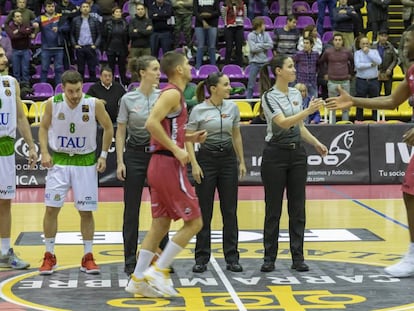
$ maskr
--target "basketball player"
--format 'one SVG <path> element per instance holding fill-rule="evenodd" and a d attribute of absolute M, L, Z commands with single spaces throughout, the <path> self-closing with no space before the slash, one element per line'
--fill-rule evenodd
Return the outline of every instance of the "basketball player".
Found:
<path fill-rule="evenodd" d="M 97 173 L 106 170 L 106 162 L 107 152 L 112 142 L 113 132 L 112 122 L 104 106 L 104 101 L 91 97 L 85 96 L 82 91 L 82 76 L 76 71 L 65 71 L 62 77 L 63 93 L 50 98 L 46 103 L 45 112 L 40 124 L 39 135 L 42 165 L 48 169 L 45 193 L 45 201 L 46 207 L 43 224 L 46 250 L 43 263 L 39 270 L 42 275 L 52 274 L 56 265 L 56 257 L 54 253 L 55 239 L 57 231 L 57 218 L 69 189 L 72 188 L 75 206 L 79 212 L 81 220 L 80 230 L 82 234 L 84 246 L 84 255 L 81 262 L 80 271 L 91 274 L 98 274 L 100 271 L 93 258 L 92 249 L 94 230 L 94 220 L 92 212 L 97 209 L 98 180 Z M 103 127 L 102 151 L 97 161 L 95 156 L 97 133 L 97 121 Z M 48 150 L 48 145 L 53 152 L 52 157 Z"/>
<path fill-rule="evenodd" d="M 148 297 L 176 296 L 177 292 L 172 285 L 168 268 L 194 235 L 201 229 L 202 225 L 201 213 L 196 196 L 192 187 L 188 180 L 186 165 L 189 161 L 189 156 L 184 147 L 185 141 L 202 142 L 206 139 L 206 130 L 198 131 L 186 136 L 185 131 L 185 125 L 187 121 L 187 111 L 184 99 L 183 92 L 187 84 L 191 79 L 191 67 L 186 57 L 182 54 L 174 52 L 167 52 L 161 60 L 161 71 L 167 75 L 169 84 L 163 89 L 150 114 L 146 123 L 146 127 L 151 135 L 151 146 L 154 151 L 149 164 L 147 176 L 151 194 L 152 217 L 153 217 L 151 228 L 143 240 L 136 267 L 125 289 L 130 293 Z M 169 242 L 156 262 L 148 268 L 161 239 L 168 233 L 171 221 L 181 219 L 185 221 L 183 225 Z"/>
<path fill-rule="evenodd" d="M 414 65 L 411 65 L 406 73 L 405 78 L 399 85 L 397 89 L 390 95 L 371 98 L 363 98 L 351 97 L 347 92 L 340 88 L 339 89 L 340 96 L 327 99 L 327 108 L 332 110 L 337 109 L 345 109 L 354 106 L 361 108 L 376 109 L 395 109 L 406 101 L 414 92 Z M 414 275 L 414 158 L 412 157 L 406 171 L 402 187 L 403 197 L 408 219 L 410 238 L 410 243 L 408 251 L 399 262 L 389 267 L 385 268 L 385 272 L 396 277 L 408 277 Z M 410 62 L 414 61 L 414 32 L 412 29 L 407 35 L 405 45 L 407 52 L 406 56 Z M 403 135 L 403 141 L 410 146 L 414 146 L 414 127 Z"/>
<path fill-rule="evenodd" d="M 16 188 L 16 176 L 14 146 L 14 141 L 16 137 L 16 128 L 17 128 L 28 146 L 28 151 L 29 163 L 31 170 L 37 162 L 37 153 L 33 141 L 29 123 L 23 111 L 23 104 L 20 98 L 20 87 L 16 79 L 8 75 L 0 75 L 0 235 L 1 241 L 0 268 L 24 269 L 29 267 L 29 264 L 21 259 L 15 254 L 10 242 L 11 230 L 11 200 L 15 198 Z M 0 44 L 0 72 L 4 72 L 8 67 L 8 60 L 6 56 L 4 48 Z"/>

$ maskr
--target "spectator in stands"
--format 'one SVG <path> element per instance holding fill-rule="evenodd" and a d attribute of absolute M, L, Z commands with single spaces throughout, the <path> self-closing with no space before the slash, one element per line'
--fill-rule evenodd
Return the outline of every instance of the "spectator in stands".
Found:
<path fill-rule="evenodd" d="M 313 136 L 303 124 L 303 120 L 309 115 L 317 111 L 324 102 L 320 99 L 312 100 L 307 109 L 302 110 L 302 97 L 299 91 L 288 85 L 295 81 L 295 67 L 292 58 L 279 54 L 271 60 L 269 66 L 262 67 L 260 74 L 261 89 L 263 94 L 261 101 L 267 122 L 267 134 L 265 138 L 266 144 L 263 153 L 261 169 L 261 175 L 264 187 L 265 197 L 264 246 L 264 261 L 261 267 L 261 272 L 272 272 L 275 268 L 275 263 L 278 253 L 278 241 L 283 198 L 286 189 L 288 203 L 290 250 L 292 261 L 291 269 L 304 273 L 310 269 L 305 262 L 303 249 L 306 217 L 305 207 L 306 197 L 307 157 L 303 142 L 310 143 L 321 156 L 327 155 L 328 150 L 317 138 Z M 276 75 L 276 82 L 272 84 L 269 77 L 269 71 Z"/>
<path fill-rule="evenodd" d="M 378 67 L 382 62 L 381 56 L 376 48 L 370 48 L 370 43 L 368 38 L 364 36 L 359 38 L 359 49 L 354 54 L 354 61 L 356 73 L 356 96 L 370 98 L 379 96 L 380 90 L 378 80 Z M 364 121 L 363 108 L 357 108 L 356 113 L 356 121 Z M 377 121 L 377 111 L 373 109 L 372 114 L 373 120 Z"/>
<path fill-rule="evenodd" d="M 41 82 L 47 82 L 47 76 L 52 58 L 53 59 L 54 69 L 55 86 L 61 83 L 61 76 L 63 72 L 64 39 L 63 32 L 69 32 L 70 26 L 60 13 L 56 13 L 55 8 L 55 3 L 51 0 L 46 0 L 44 5 L 45 9 L 45 14 L 38 17 L 34 20 L 33 26 L 36 32 L 41 31 L 41 47 L 42 51 L 41 56 Z"/>
<path fill-rule="evenodd" d="M 309 106 L 310 101 L 315 97 L 308 95 L 308 90 L 305 84 L 301 83 L 297 83 L 295 86 L 296 89 L 299 90 L 302 96 L 302 106 L 303 110 L 307 109 Z M 307 124 L 319 124 L 321 120 L 320 110 L 318 110 L 313 113 L 309 115 L 304 119 L 304 123 Z"/>
<path fill-rule="evenodd" d="M 102 23 L 104 24 L 108 21 L 113 17 L 113 8 L 117 6 L 117 7 L 121 8 L 121 16 L 122 14 L 122 9 L 121 4 L 117 3 L 120 1 L 110 0 L 96 0 L 96 4 L 99 6 L 101 17 L 102 15 Z"/>
<path fill-rule="evenodd" d="M 26 25 L 30 24 L 36 17 L 35 13 L 27 7 L 27 1 L 25 0 L 17 0 L 16 4 L 17 8 L 9 12 L 4 25 L 8 25 L 14 18 L 14 12 L 20 12 L 22 16 L 22 23 Z"/>
<path fill-rule="evenodd" d="M 328 8 L 328 12 L 331 25 L 334 25 L 334 9 L 337 5 L 337 1 L 335 0 L 316 0 L 318 5 L 317 27 L 317 30 L 320 36 L 322 37 L 324 33 L 324 24 L 325 12 L 326 8 Z"/>
<path fill-rule="evenodd" d="M 199 103 L 196 97 L 196 84 L 189 82 L 186 86 L 183 92 L 183 94 L 187 107 L 188 113 L 190 113 L 193 107 Z"/>
<path fill-rule="evenodd" d="M 201 66 L 203 62 L 204 50 L 207 45 L 207 49 L 208 47 L 209 63 L 215 65 L 216 63 L 216 45 L 218 26 L 218 21 L 220 14 L 219 0 L 194 0 L 195 31 L 195 34 L 197 42 L 196 67 L 197 69 Z"/>
<path fill-rule="evenodd" d="M 393 71 L 398 63 L 398 56 L 391 42 L 388 41 L 388 30 L 380 30 L 378 37 L 378 41 L 373 44 L 373 48 L 377 49 L 382 60 L 382 63 L 378 67 L 379 75 L 378 73 L 379 87 L 380 92 L 383 85 L 384 89 L 384 95 L 387 96 L 391 94 L 393 78 Z"/>
<path fill-rule="evenodd" d="M 79 14 L 77 7 L 73 3 L 68 0 L 62 0 L 57 3 L 56 8 L 56 12 L 62 14 L 61 18 L 62 22 L 71 25 L 73 18 Z M 62 32 L 64 39 L 64 51 L 63 64 L 64 70 L 68 70 L 73 61 L 74 57 L 74 50 L 71 44 L 70 34 L 70 30 Z"/>
<path fill-rule="evenodd" d="M 392 0 L 367 0 L 367 9 L 368 21 L 372 28 L 372 40 L 376 42 L 378 31 L 384 29 L 388 29 L 388 7 Z"/>
<path fill-rule="evenodd" d="M 252 20 L 255 18 L 256 14 L 256 10 L 257 8 L 258 15 L 261 16 L 268 16 L 269 14 L 269 9 L 267 3 L 269 1 L 265 0 L 248 0 L 248 14 L 247 14 L 249 19 Z"/>
<path fill-rule="evenodd" d="M 343 39 L 345 48 L 352 49 L 354 42 L 354 28 L 358 23 L 358 17 L 356 12 L 353 7 L 347 4 L 348 0 L 339 0 L 339 5 L 334 8 L 334 19 L 333 30 L 337 33 L 342 34 Z"/>
<path fill-rule="evenodd" d="M 172 22 L 171 22 L 173 14 L 172 6 L 169 1 L 161 0 L 155 0 L 149 7 L 148 17 L 152 20 L 153 28 L 153 32 L 150 39 L 151 43 L 151 53 L 154 57 L 158 58 L 160 48 L 164 54 L 165 53 L 172 50 L 172 46 L 173 40 L 172 41 L 173 27 Z"/>
<path fill-rule="evenodd" d="M 279 0 L 279 15 L 282 16 L 287 16 L 292 14 L 292 6 L 293 0 Z"/>
<path fill-rule="evenodd" d="M 101 27 L 99 21 L 90 15 L 90 6 L 88 2 L 83 2 L 80 9 L 81 15 L 74 18 L 71 27 L 71 42 L 74 47 L 77 61 L 77 71 L 85 78 L 85 65 L 87 64 L 90 77 L 90 81 L 96 81 L 96 67 L 98 63 L 96 48 L 100 46 L 101 42 Z"/>
<path fill-rule="evenodd" d="M 321 56 L 319 60 L 319 65 L 322 66 L 326 65 L 327 71 L 325 78 L 328 82 L 327 84 L 328 90 L 328 96 L 331 97 L 338 95 L 338 87 L 339 85 L 348 92 L 350 91 L 350 81 L 354 72 L 354 58 L 351 51 L 343 46 L 343 38 L 341 34 L 334 33 L 333 47 L 327 48 Z M 342 120 L 349 121 L 349 110 L 342 110 Z M 329 122 L 335 124 L 336 122 L 336 118 L 335 111 L 330 111 L 330 118 Z"/>
<path fill-rule="evenodd" d="M 250 70 L 248 79 L 247 92 L 246 96 L 249 100 L 253 97 L 253 93 L 256 83 L 257 75 L 261 67 L 268 62 L 268 58 L 267 54 L 268 50 L 273 49 L 273 41 L 269 34 L 265 30 L 265 24 L 263 18 L 257 17 L 252 21 L 253 31 L 249 33 L 247 37 L 247 41 L 249 48 L 249 66 Z"/>
<path fill-rule="evenodd" d="M 364 27 L 361 10 L 365 5 L 365 0 L 348 0 L 347 3 L 348 5 L 353 7 L 356 13 L 357 13 L 356 22 L 354 25 L 354 36 L 355 38 L 359 36 L 362 33 L 364 33 Z"/>
<path fill-rule="evenodd" d="M 94 2 L 94 0 L 86 0 L 84 1 L 90 5 L 90 15 L 100 22 L 101 24 L 103 21 L 103 19 L 100 7 L 97 3 Z"/>
<path fill-rule="evenodd" d="M 233 49 L 233 45 L 235 48 L 235 62 L 232 62 L 242 67 L 243 65 L 243 60 L 242 47 L 244 40 L 244 20 L 247 16 L 247 8 L 243 1 L 244 0 L 226 0 L 223 5 L 221 9 L 222 16 L 224 21 L 224 36 L 226 44 L 225 57 L 225 64 L 230 64 L 232 57 Z"/>
<path fill-rule="evenodd" d="M 33 31 L 33 29 L 30 24 L 21 22 L 23 18 L 20 10 L 14 10 L 12 14 L 13 21 L 6 25 L 5 26 L 5 30 L 11 41 L 12 46 L 13 50 L 12 60 L 13 68 L 13 75 L 20 83 L 22 87 L 26 87 L 30 85 L 30 52 L 31 42 Z"/>
<path fill-rule="evenodd" d="M 317 80 L 318 66 L 318 62 L 319 56 L 318 52 L 313 51 L 313 38 L 304 38 L 303 41 L 304 47 L 303 51 L 298 51 L 294 57 L 296 68 L 296 74 L 297 82 L 304 84 L 307 88 L 307 92 L 310 97 L 314 98 L 318 97 Z"/>
<path fill-rule="evenodd" d="M 126 92 L 124 87 L 113 79 L 113 72 L 110 66 L 102 66 L 100 76 L 100 81 L 95 82 L 89 89 L 87 92 L 88 95 L 101 99 L 105 101 L 105 108 L 109 115 L 111 119 L 113 124 L 115 124 L 118 113 L 119 101 L 120 99 Z"/>
<path fill-rule="evenodd" d="M 183 47 L 187 54 L 187 58 L 190 59 L 192 58 L 193 47 L 192 40 L 192 27 L 193 5 L 193 0 L 172 0 L 174 15 L 175 24 L 174 25 L 174 43 L 175 48 L 180 47 L 180 36 L 182 32 L 184 36 L 184 42 Z"/>
<path fill-rule="evenodd" d="M 111 68 L 113 73 L 115 73 L 115 66 L 118 65 L 120 83 L 124 85 L 128 85 L 126 74 L 126 68 L 128 52 L 128 45 L 129 41 L 128 36 L 128 24 L 122 16 L 122 9 L 116 6 L 112 10 L 112 19 L 107 21 L 105 25 L 104 32 L 104 45 L 105 45 L 104 49 L 106 52 L 108 59 L 108 63 Z"/>
<path fill-rule="evenodd" d="M 135 15 L 137 11 L 137 6 L 138 4 L 142 4 L 144 3 L 140 0 L 128 0 L 128 8 L 129 16 L 131 17 L 135 16 Z"/>
<path fill-rule="evenodd" d="M 303 49 L 303 39 L 306 38 L 312 38 L 313 40 L 313 45 L 312 50 L 318 53 L 319 55 L 322 54 L 323 46 L 323 44 L 321 40 L 318 35 L 316 26 L 314 25 L 308 25 L 303 29 L 302 36 L 300 36 L 297 47 L 298 51 L 302 51 Z"/>
<path fill-rule="evenodd" d="M 151 55 L 150 40 L 153 31 L 152 20 L 146 17 L 146 9 L 144 5 L 140 3 L 136 5 L 136 13 L 134 17 L 130 20 L 129 27 L 129 37 L 131 41 L 130 56 L 132 58 L 137 58 L 144 55 Z M 134 73 L 131 73 L 133 77 L 134 77 Z M 134 82 L 138 79 L 133 79 Z"/>
<path fill-rule="evenodd" d="M 274 41 L 274 45 L 273 49 L 274 55 L 279 54 L 290 56 L 294 56 L 297 51 L 297 47 L 300 35 L 299 31 L 296 27 L 297 22 L 297 18 L 293 15 L 289 15 L 285 26 L 281 28 L 275 28 L 274 33 L 275 34 Z"/>
<path fill-rule="evenodd" d="M 196 156 L 193 143 L 187 143 L 186 147 L 192 167 L 192 175 L 195 181 L 195 187 L 199 202 L 203 220 L 203 227 L 197 234 L 195 250 L 195 264 L 192 271 L 196 273 L 201 273 L 207 270 L 207 265 L 210 260 L 211 252 L 211 223 L 213 211 L 215 190 L 219 191 L 220 207 L 223 225 L 223 251 L 227 270 L 234 272 L 242 272 L 243 268 L 239 263 L 237 207 L 238 183 L 238 177 L 243 178 L 246 172 L 243 149 L 242 138 L 240 131 L 240 112 L 235 103 L 229 100 L 231 87 L 229 77 L 219 72 L 210 74 L 206 79 L 198 84 L 196 93 L 199 104 L 195 106 L 191 112 L 185 133 L 194 133 L 201 130 L 207 130 L 207 138 L 201 145 Z M 207 100 L 205 97 L 205 88 L 210 96 Z"/>
<path fill-rule="evenodd" d="M 403 6 L 402 17 L 404 23 L 404 27 L 405 29 L 407 28 L 413 23 L 414 19 L 414 0 L 403 0 L 401 1 Z"/>

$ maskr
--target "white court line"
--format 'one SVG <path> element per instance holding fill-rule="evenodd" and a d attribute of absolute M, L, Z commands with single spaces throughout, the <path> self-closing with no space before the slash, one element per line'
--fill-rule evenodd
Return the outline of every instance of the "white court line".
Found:
<path fill-rule="evenodd" d="M 232 299 L 236 305 L 239 311 L 247 311 L 246 307 L 243 304 L 241 300 L 238 296 L 234 288 L 231 284 L 229 280 L 226 276 L 221 268 L 218 264 L 212 253 L 211 255 L 210 262 L 220 278 L 230 295 Z"/>

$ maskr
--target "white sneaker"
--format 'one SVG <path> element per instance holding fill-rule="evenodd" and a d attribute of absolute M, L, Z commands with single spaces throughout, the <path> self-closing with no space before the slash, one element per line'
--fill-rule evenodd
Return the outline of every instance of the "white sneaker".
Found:
<path fill-rule="evenodd" d="M 169 273 L 169 269 L 161 269 L 157 267 L 155 263 L 144 272 L 144 276 L 147 282 L 152 286 L 162 293 L 167 296 L 173 297 L 178 296 L 178 292 L 174 289 L 172 281 Z"/>
<path fill-rule="evenodd" d="M 29 263 L 19 258 L 14 251 L 11 247 L 6 255 L 0 255 L 0 268 L 10 268 L 18 270 L 27 268 L 31 265 Z"/>
<path fill-rule="evenodd" d="M 126 292 L 130 293 L 135 295 L 136 294 L 140 295 L 144 297 L 153 298 L 159 297 L 163 297 L 165 296 L 156 289 L 150 286 L 145 280 L 146 279 L 138 279 L 132 274 L 125 289 Z"/>
<path fill-rule="evenodd" d="M 385 272 L 395 277 L 409 277 L 414 275 L 414 255 L 407 253 L 399 262 L 391 266 L 384 268 Z"/>

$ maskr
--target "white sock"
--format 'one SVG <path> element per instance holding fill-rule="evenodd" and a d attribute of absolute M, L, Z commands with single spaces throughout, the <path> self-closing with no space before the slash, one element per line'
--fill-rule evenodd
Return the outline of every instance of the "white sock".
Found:
<path fill-rule="evenodd" d="M 10 248 L 10 238 L 1 238 L 1 254 L 3 255 L 7 255 Z"/>
<path fill-rule="evenodd" d="M 84 242 L 84 254 L 91 253 L 92 253 L 93 240 L 86 240 L 82 241 Z"/>
<path fill-rule="evenodd" d="M 144 249 L 140 249 L 136 266 L 133 274 L 136 278 L 140 279 L 144 278 L 144 271 L 149 267 L 154 256 L 154 253 L 150 251 Z"/>
<path fill-rule="evenodd" d="M 409 245 L 409 252 L 408 250 L 409 254 L 414 255 L 414 242 L 411 242 Z"/>
<path fill-rule="evenodd" d="M 46 253 L 47 252 L 51 252 L 49 253 L 54 254 L 55 240 L 54 236 L 53 238 L 45 238 Z"/>
<path fill-rule="evenodd" d="M 183 249 L 183 248 L 171 240 L 170 239 L 166 246 L 156 263 L 159 268 L 161 269 L 165 269 L 170 267 L 174 259 Z"/>

